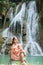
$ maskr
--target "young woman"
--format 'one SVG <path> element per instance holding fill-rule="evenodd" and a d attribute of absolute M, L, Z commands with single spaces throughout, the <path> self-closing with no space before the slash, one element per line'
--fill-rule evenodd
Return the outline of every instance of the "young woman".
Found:
<path fill-rule="evenodd" d="M 27 65 L 25 59 L 25 54 L 23 49 L 19 43 L 17 37 L 16 37 L 14 38 L 13 38 L 11 50 L 11 59 L 15 61 L 21 61 L 22 65 Z"/>

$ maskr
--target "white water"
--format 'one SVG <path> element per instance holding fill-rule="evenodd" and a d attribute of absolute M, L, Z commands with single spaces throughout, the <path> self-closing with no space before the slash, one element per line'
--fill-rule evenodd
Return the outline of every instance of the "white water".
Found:
<path fill-rule="evenodd" d="M 38 42 L 36 42 L 37 41 L 37 38 L 39 33 L 39 29 L 38 29 L 38 18 L 40 17 L 38 16 L 37 9 L 36 9 L 36 2 L 35 1 L 30 1 L 30 3 L 28 4 L 29 9 L 27 9 L 28 12 L 27 13 L 28 14 L 27 23 L 26 23 L 26 42 L 27 43 L 24 49 L 26 53 L 26 54 L 30 54 L 30 55 L 42 55 L 43 54 L 42 51 L 39 45 Z M 4 52 L 6 47 L 5 47 L 6 43 L 8 41 L 9 38 L 11 38 L 12 39 L 15 35 L 12 32 L 10 32 L 10 30 L 9 30 L 11 26 L 13 26 L 14 29 L 15 29 L 16 23 L 18 21 L 20 24 L 21 25 L 21 33 L 19 33 L 18 37 L 22 46 L 23 43 L 22 43 L 22 27 L 23 27 L 23 20 L 24 20 L 24 16 L 25 16 L 25 9 L 26 9 L 26 4 L 25 3 L 23 3 L 20 12 L 14 18 L 12 18 L 11 24 L 9 25 L 9 28 L 5 29 L 2 33 L 2 35 L 4 38 L 6 38 L 4 44 L 2 45 L 2 50 Z M 15 32 L 15 30 L 13 32 Z M 14 24 L 12 25 L 12 24 Z M 11 30 L 12 31 L 12 29 Z M 6 41 L 6 40 L 8 40 Z M 27 50 L 27 49 L 29 49 Z M 28 51 L 29 50 L 29 52 Z M 14 26 L 13 25 L 14 25 Z M 5 48 L 4 47 L 5 47 Z M 4 51 L 3 50 L 4 50 Z M 30 52 L 30 53 L 29 53 Z"/>
<path fill-rule="evenodd" d="M 12 26 L 13 26 L 14 29 L 16 25 L 16 22 L 20 23 L 20 26 L 21 26 L 21 33 L 18 35 L 18 37 L 22 46 L 22 27 L 23 27 L 23 20 L 24 20 L 24 16 L 25 16 L 26 3 L 24 3 L 22 4 L 20 12 L 13 19 L 10 25 L 9 28 Z M 12 31 L 12 28 L 11 31 Z M 12 24 L 13 24 L 13 25 Z M 14 26 L 13 25 L 14 25 Z M 17 28 L 18 29 L 18 28 Z M 15 32 L 15 31 L 14 31 Z"/>
<path fill-rule="evenodd" d="M 38 18 L 39 18 L 38 14 L 36 9 L 36 2 L 35 1 L 30 1 L 30 3 L 28 4 L 29 9 L 28 9 L 28 18 L 27 18 L 27 23 L 26 23 L 26 34 L 28 35 L 26 36 L 27 43 L 25 47 L 25 52 L 28 54 L 29 54 L 28 52 L 28 50 L 30 51 L 30 55 L 42 55 L 42 51 L 38 43 L 36 42 L 37 36 L 38 36 L 39 29 L 38 29 Z M 29 49 L 28 48 L 29 48 Z M 28 49 L 28 50 L 27 49 Z"/>
<path fill-rule="evenodd" d="M 8 36 L 8 28 L 6 28 L 2 33 L 2 37 L 5 38 L 9 37 Z"/>
<path fill-rule="evenodd" d="M 11 6 L 6 15 L 7 17 L 8 15 L 10 22 L 11 22 L 14 16 L 13 13 L 13 8 Z M 6 16 L 5 18 L 4 25 L 6 22 Z"/>
<path fill-rule="evenodd" d="M 9 30 L 9 28 L 7 28 L 2 32 L 2 36 L 4 39 L 11 38 L 11 40 L 14 36 Z"/>
<path fill-rule="evenodd" d="M 11 25 L 10 23 L 9 28 L 6 28 L 2 33 L 2 36 L 5 40 L 3 46 L 2 44 L 2 48 L 1 52 L 4 53 L 6 48 L 6 44 L 8 41 L 10 37 L 11 39 L 15 36 L 12 32 L 11 33 L 9 29 L 10 29 L 10 25 L 11 27 L 14 22 L 14 27 L 12 28 L 15 28 L 17 20 L 20 24 L 21 26 L 21 32 L 18 36 L 19 39 L 22 46 L 22 29 L 23 21 L 25 14 L 25 9 L 26 5 L 27 4 L 23 3 L 20 11 L 13 19 L 12 11 L 13 13 L 12 8 L 10 9 L 8 13 L 11 13 L 10 17 L 9 15 L 11 21 Z M 11 29 L 11 31 L 12 31 L 12 30 Z M 15 31 L 14 30 L 14 32 L 15 32 Z"/>
<path fill-rule="evenodd" d="M 12 22 L 13 16 L 14 18 L 13 12 L 13 8 L 11 6 L 9 10 L 7 13 L 7 15 L 8 15 L 11 22 Z"/>
<path fill-rule="evenodd" d="M 15 14 L 16 16 L 18 12 L 20 7 L 21 3 L 19 3 L 16 7 Z"/>

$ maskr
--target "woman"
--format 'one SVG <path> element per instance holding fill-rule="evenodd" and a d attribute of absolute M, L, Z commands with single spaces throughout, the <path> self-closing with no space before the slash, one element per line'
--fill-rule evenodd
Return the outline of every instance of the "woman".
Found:
<path fill-rule="evenodd" d="M 19 43 L 17 37 L 13 38 L 11 50 L 11 59 L 15 61 L 21 61 L 22 63 L 22 65 L 27 65 L 25 59 L 25 54 L 23 49 Z"/>

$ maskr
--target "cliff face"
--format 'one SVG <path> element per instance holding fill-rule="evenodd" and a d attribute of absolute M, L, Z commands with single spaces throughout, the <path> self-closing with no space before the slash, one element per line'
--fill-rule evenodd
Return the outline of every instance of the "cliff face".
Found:
<path fill-rule="evenodd" d="M 40 41 L 40 45 L 43 50 L 43 0 L 36 0 L 37 4 L 37 8 L 39 15 L 40 18 L 39 23 L 39 29 Z"/>
<path fill-rule="evenodd" d="M 43 5 L 43 0 L 36 0 L 37 8 L 38 12 L 40 13 L 42 11 Z"/>

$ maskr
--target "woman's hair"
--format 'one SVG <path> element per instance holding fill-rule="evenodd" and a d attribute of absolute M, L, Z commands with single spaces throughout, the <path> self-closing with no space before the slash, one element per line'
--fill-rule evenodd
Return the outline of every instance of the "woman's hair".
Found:
<path fill-rule="evenodd" d="M 12 41 L 12 45 L 13 44 L 15 37 L 13 37 Z"/>
<path fill-rule="evenodd" d="M 13 45 L 15 39 L 19 39 L 17 37 L 13 37 L 12 42 Z"/>

